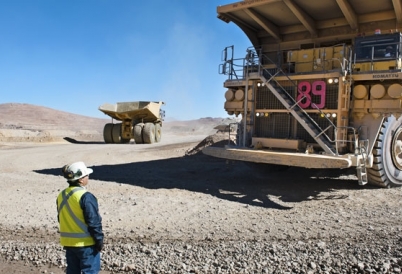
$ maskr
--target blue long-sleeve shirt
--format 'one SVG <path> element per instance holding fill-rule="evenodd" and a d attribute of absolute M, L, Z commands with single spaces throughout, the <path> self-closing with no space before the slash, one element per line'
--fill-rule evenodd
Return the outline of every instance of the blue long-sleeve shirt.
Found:
<path fill-rule="evenodd" d="M 98 203 L 96 198 L 91 192 L 85 192 L 82 196 L 80 200 L 80 205 L 83 211 L 85 221 L 88 226 L 88 230 L 91 235 L 94 239 L 96 243 L 103 243 L 104 235 L 102 229 L 102 219 L 100 215 L 99 210 Z"/>

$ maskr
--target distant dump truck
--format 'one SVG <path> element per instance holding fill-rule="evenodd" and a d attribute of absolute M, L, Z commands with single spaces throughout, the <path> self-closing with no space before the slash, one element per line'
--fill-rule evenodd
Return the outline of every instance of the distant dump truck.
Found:
<path fill-rule="evenodd" d="M 104 104 L 99 107 L 99 110 L 112 118 L 122 122 L 120 123 L 107 123 L 104 128 L 103 133 L 105 143 L 129 143 L 132 138 L 136 144 L 151 144 L 156 142 L 160 142 L 162 134 L 162 123 L 164 116 L 164 112 L 160 107 L 165 103 L 161 102 L 139 101 L 133 102 L 121 102 L 114 104 Z"/>
<path fill-rule="evenodd" d="M 228 114 L 242 117 L 237 136 L 237 146 L 208 147 L 203 150 L 204 154 L 227 159 L 298 167 L 330 169 L 356 168 L 359 184 L 363 185 L 367 183 L 381 187 L 402 186 L 402 32 L 402 8 L 400 0 L 355 1 L 351 0 L 323 0 L 317 1 L 295 0 L 245 0 L 217 7 L 218 18 L 227 23 L 231 22 L 237 25 L 249 39 L 253 47 L 246 50 L 242 58 L 234 58 L 232 45 L 223 51 L 220 73 L 228 76 L 223 85 L 226 89 L 224 107 Z"/>

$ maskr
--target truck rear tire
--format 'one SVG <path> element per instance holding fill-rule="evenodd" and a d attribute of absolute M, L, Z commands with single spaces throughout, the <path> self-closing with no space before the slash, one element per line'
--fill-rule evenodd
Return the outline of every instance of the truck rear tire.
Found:
<path fill-rule="evenodd" d="M 108 123 L 104 126 L 103 135 L 105 143 L 113 143 L 112 134 L 113 125 L 112 123 Z"/>
<path fill-rule="evenodd" d="M 121 123 L 118 123 L 113 125 L 112 134 L 113 143 L 121 143 Z"/>
<path fill-rule="evenodd" d="M 162 131 L 161 126 L 161 124 L 157 123 L 155 125 L 155 142 L 157 142 L 157 143 L 161 141 L 162 132 L 160 131 Z"/>
<path fill-rule="evenodd" d="M 151 144 L 155 142 L 155 125 L 152 123 L 145 123 L 143 130 L 143 139 L 144 143 Z"/>
<path fill-rule="evenodd" d="M 134 140 L 136 144 L 142 144 L 144 142 L 143 139 L 143 133 L 144 123 L 139 123 L 135 125 L 133 129 Z"/>
<path fill-rule="evenodd" d="M 372 168 L 367 169 L 368 181 L 369 184 L 383 187 L 398 187 L 402 186 L 402 118 L 397 119 L 393 116 L 385 118 L 381 127 L 373 148 L 373 155 L 374 159 Z"/>

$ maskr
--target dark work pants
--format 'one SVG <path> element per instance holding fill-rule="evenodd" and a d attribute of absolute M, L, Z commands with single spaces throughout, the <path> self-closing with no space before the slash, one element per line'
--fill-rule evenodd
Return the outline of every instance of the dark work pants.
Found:
<path fill-rule="evenodd" d="M 95 274 L 99 273 L 100 269 L 100 252 L 97 251 L 93 245 L 88 247 L 65 247 L 66 253 L 67 265 L 67 269 L 66 274 Z"/>

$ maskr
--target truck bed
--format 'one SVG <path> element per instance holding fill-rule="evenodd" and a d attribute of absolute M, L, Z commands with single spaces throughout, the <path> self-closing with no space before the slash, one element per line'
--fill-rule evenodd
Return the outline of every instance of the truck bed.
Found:
<path fill-rule="evenodd" d="M 154 122 L 160 119 L 160 108 L 163 102 L 139 101 L 135 101 L 133 102 L 120 102 L 113 104 L 106 103 L 100 106 L 99 109 L 101 111 L 112 118 L 120 121 L 127 120 L 143 120 L 143 122 Z"/>

